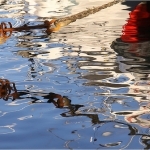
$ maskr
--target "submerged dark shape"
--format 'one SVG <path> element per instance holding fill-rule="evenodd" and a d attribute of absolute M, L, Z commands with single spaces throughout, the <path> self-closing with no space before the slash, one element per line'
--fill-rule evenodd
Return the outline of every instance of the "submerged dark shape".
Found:
<path fill-rule="evenodd" d="M 52 93 L 52 92 L 48 94 L 43 96 L 45 98 L 43 99 L 48 99 L 48 101 L 46 103 L 53 103 L 56 108 L 68 108 L 70 113 L 71 113 L 72 116 L 79 108 L 85 106 L 83 105 L 75 104 L 71 104 L 71 100 L 69 99 L 67 98 L 69 97 L 58 95 L 60 94 Z M 31 102 L 32 103 L 43 103 L 45 102 L 38 102 L 38 100 L 36 99 Z"/>
<path fill-rule="evenodd" d="M 10 80 L 4 79 L 0 79 L 0 98 L 4 99 L 5 100 L 9 100 L 7 99 L 12 98 L 14 100 L 19 97 L 17 90 L 15 86 L 15 83 L 8 81 Z"/>

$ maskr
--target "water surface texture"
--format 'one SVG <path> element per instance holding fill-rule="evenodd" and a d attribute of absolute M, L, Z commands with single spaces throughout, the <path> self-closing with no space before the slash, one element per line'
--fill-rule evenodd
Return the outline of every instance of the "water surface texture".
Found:
<path fill-rule="evenodd" d="M 0 81 L 1 85 L 0 90 L 0 95 L 1 99 L 0 104 L 0 148 L 5 149 L 105 149 L 146 149 L 150 148 L 150 120 L 149 111 L 150 106 L 149 102 L 150 98 L 150 68 L 149 64 L 150 50 L 150 41 L 146 40 L 127 43 L 121 40 L 122 34 L 125 35 L 122 31 L 129 20 L 133 21 L 129 14 L 139 2 L 134 2 L 130 1 L 115 5 L 83 19 L 77 21 L 63 28 L 58 32 L 47 35 L 44 29 L 38 29 L 26 31 L 15 32 L 8 38 L 3 38 L 2 33 L 0 36 Z M 0 22 L 11 22 L 14 28 L 23 25 L 35 25 L 43 23 L 44 20 L 50 20 L 51 17 L 62 17 L 79 12 L 89 7 L 101 5 L 108 2 L 96 0 L 89 1 L 71 0 L 6 0 L 0 0 Z M 145 36 L 144 32 L 141 37 Z M 131 39 L 125 37 L 124 39 Z"/>

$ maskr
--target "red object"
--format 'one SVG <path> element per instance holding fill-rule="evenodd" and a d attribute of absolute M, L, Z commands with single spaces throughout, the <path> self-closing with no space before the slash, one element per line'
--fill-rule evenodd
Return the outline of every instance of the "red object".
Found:
<path fill-rule="evenodd" d="M 141 3 L 130 13 L 129 14 L 129 18 L 127 22 L 128 23 L 123 26 L 123 33 L 121 37 L 122 41 L 125 42 L 132 43 L 145 41 L 150 40 L 150 12 L 148 12 L 146 3 Z"/>

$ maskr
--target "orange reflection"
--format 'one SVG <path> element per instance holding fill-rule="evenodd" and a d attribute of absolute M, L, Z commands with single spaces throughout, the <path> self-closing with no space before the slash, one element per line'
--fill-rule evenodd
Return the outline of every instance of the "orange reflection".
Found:
<path fill-rule="evenodd" d="M 50 99 L 48 101 L 49 103 L 53 103 L 56 108 L 64 108 L 64 107 L 69 109 L 69 112 L 66 113 L 69 113 L 72 115 L 75 115 L 75 112 L 81 107 L 83 107 L 83 105 L 75 104 L 71 104 L 71 100 L 66 97 L 67 96 L 62 96 L 58 94 L 54 93 L 48 93 L 50 94 L 45 97 L 46 98 Z"/>
<path fill-rule="evenodd" d="M 57 108 L 61 108 L 65 107 L 69 106 L 67 107 L 71 106 L 71 100 L 66 97 L 62 96 L 58 94 L 52 93 L 50 93 L 49 96 L 49 101 L 53 103 Z"/>
<path fill-rule="evenodd" d="M 121 37 L 122 41 L 125 42 L 132 43 L 136 42 L 140 42 L 150 40 L 150 2 L 141 2 L 141 3 L 137 5 L 135 9 L 130 13 L 129 14 L 129 18 L 127 22 L 128 23 L 123 26 L 123 33 Z"/>
<path fill-rule="evenodd" d="M 0 44 L 4 43 L 4 41 L 5 43 L 7 39 L 12 35 L 12 31 L 10 30 L 6 31 L 5 30 L 5 29 L 10 28 L 11 30 L 12 27 L 11 23 L 9 22 L 8 24 L 5 23 L 1 23 L 0 26 Z"/>
<path fill-rule="evenodd" d="M 9 100 L 7 99 L 12 98 L 14 100 L 18 98 L 19 96 L 17 90 L 15 86 L 15 83 L 8 81 L 10 80 L 4 79 L 0 79 L 0 98 L 1 98 L 5 100 Z"/>
<path fill-rule="evenodd" d="M 11 36 L 13 31 L 24 31 L 34 29 L 41 29 L 45 28 L 46 29 L 46 33 L 49 34 L 51 34 L 50 30 L 52 25 L 53 25 L 53 20 L 51 21 L 45 20 L 43 24 L 33 26 L 29 26 L 25 25 L 19 27 L 13 28 L 11 23 L 9 21 L 8 23 L 2 22 L 0 25 L 0 44 L 2 44 Z"/>

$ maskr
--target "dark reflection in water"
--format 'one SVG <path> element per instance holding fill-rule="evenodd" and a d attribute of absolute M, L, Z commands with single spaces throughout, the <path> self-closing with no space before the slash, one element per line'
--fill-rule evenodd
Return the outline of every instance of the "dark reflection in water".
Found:
<path fill-rule="evenodd" d="M 128 21 L 126 22 L 128 23 L 123 26 L 123 35 L 121 37 L 122 41 L 127 42 L 132 42 L 130 43 L 139 42 L 150 40 L 150 28 L 149 30 L 150 24 L 150 3 L 148 0 L 147 2 L 143 2 L 137 5 L 134 10 L 130 12 Z"/>
<path fill-rule="evenodd" d="M 150 64 L 149 66 L 150 60 L 150 50 L 149 52 L 150 45 L 150 41 L 148 41 L 140 43 L 132 43 L 130 44 L 122 42 L 120 39 L 117 39 L 117 40 L 113 42 L 111 46 L 118 54 L 118 56 L 122 56 L 128 60 L 122 60 L 121 63 L 123 63 L 129 66 L 131 66 L 125 70 L 136 73 L 143 74 L 143 79 L 148 77 L 148 75 L 150 72 Z"/>
<path fill-rule="evenodd" d="M 112 43 L 111 48 L 115 50 L 118 54 L 118 56 L 122 56 L 128 60 L 121 61 L 119 62 L 127 64 L 129 67 L 130 68 L 126 69 L 128 71 L 137 73 L 141 74 L 145 74 L 145 75 L 150 73 L 149 70 L 150 69 L 149 62 L 150 50 L 149 52 L 150 44 L 150 34 L 149 30 L 150 24 L 150 11 L 149 13 L 150 6 L 150 2 L 144 2 L 137 5 L 137 6 L 130 14 L 130 18 L 129 18 L 127 23 L 123 28 L 123 33 L 120 39 L 117 39 Z"/>

